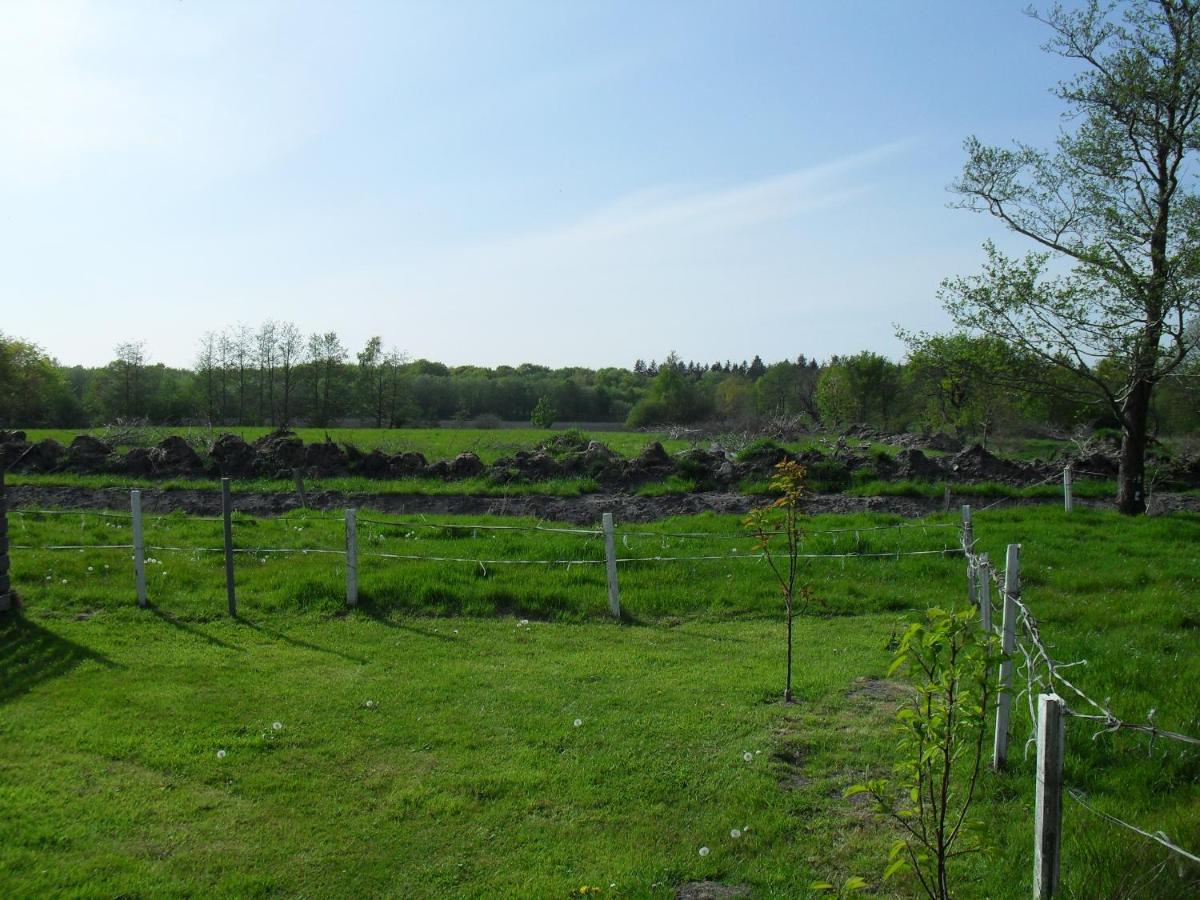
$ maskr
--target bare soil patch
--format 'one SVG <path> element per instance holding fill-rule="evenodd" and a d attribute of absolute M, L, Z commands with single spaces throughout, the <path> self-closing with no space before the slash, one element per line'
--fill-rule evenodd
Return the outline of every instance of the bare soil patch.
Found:
<path fill-rule="evenodd" d="M 667 517 L 710 512 L 741 515 L 763 502 L 763 498 L 717 491 L 646 498 L 623 492 L 604 492 L 575 497 L 528 495 L 508 497 L 457 495 L 389 494 L 351 494 L 335 491 L 314 491 L 307 495 L 306 509 L 332 511 L 353 507 L 391 514 L 442 514 L 520 516 L 579 524 L 597 523 L 604 512 L 612 512 L 619 522 L 648 522 Z M 129 504 L 129 492 L 116 488 L 92 488 L 39 485 L 8 486 L 7 491 L 9 506 L 29 508 L 126 509 Z M 916 518 L 942 511 L 942 501 L 922 498 L 882 496 L 868 497 L 826 494 L 811 497 L 805 505 L 809 514 L 877 512 Z M 154 513 L 181 512 L 198 515 L 220 514 L 220 493 L 206 490 L 142 488 L 143 510 Z M 254 516 L 271 516 L 294 512 L 302 508 L 295 493 L 234 493 L 234 509 Z M 1185 511 L 1200 512 L 1200 495 L 1158 494 L 1151 514 Z M 1061 502 L 1055 499 L 1010 499 L 1004 505 L 1035 505 Z M 994 501 L 984 498 L 956 497 L 954 502 L 982 506 Z M 1077 506 L 1110 507 L 1107 501 L 1076 501 Z"/>

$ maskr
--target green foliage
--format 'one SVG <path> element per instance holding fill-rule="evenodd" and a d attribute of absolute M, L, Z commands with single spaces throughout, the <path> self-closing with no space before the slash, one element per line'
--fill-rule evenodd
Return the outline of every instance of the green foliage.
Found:
<path fill-rule="evenodd" d="M 69 390 L 68 384 L 53 360 L 34 344 L 9 337 L 0 332 L 0 427 L 21 428 L 64 421 L 77 421 L 82 412 Z"/>
<path fill-rule="evenodd" d="M 553 424 L 557 416 L 557 413 L 548 396 L 543 396 L 538 399 L 531 414 L 530 421 L 533 426 L 538 428 L 549 429 Z"/>
<path fill-rule="evenodd" d="M 901 367 L 880 355 L 867 350 L 853 356 L 836 359 L 822 372 L 816 388 L 816 404 L 824 424 L 837 424 L 866 423 L 883 428 L 890 428 L 895 418 L 902 386 Z"/>
<path fill-rule="evenodd" d="M 1200 8 L 1194 4 L 1149 0 L 1103 5 L 1095 0 L 1080 7 L 1055 5 L 1044 15 L 1051 34 L 1046 49 L 1079 65 L 1079 72 L 1056 88 L 1073 128 L 1062 133 L 1051 151 L 1016 142 L 1012 147 L 987 146 L 974 136 L 966 141 L 967 160 L 955 188 L 967 209 L 991 214 L 1035 247 L 1022 258 L 1010 257 L 990 242 L 984 245 L 985 261 L 980 274 L 946 280 L 939 295 L 957 327 L 994 337 L 1058 370 L 1082 399 L 1098 398 L 1123 429 L 1123 458 L 1117 502 L 1123 513 L 1145 512 L 1144 459 L 1149 418 L 1158 384 L 1183 366 L 1193 345 L 1189 322 L 1200 312 L 1200 198 L 1194 170 L 1200 146 Z"/>
<path fill-rule="evenodd" d="M 1014 395 L 1013 385 L 1027 386 L 1030 382 L 1026 372 L 1033 362 L 1021 359 L 1006 342 L 992 337 L 978 337 L 961 331 L 946 335 L 901 332 L 900 336 L 908 343 L 909 355 L 906 372 L 919 407 L 923 408 L 925 422 L 935 427 L 951 427 L 960 435 L 981 435 L 985 440 L 1002 421 L 1015 419 L 1019 394 Z"/>
<path fill-rule="evenodd" d="M 672 352 L 661 366 L 649 386 L 645 397 L 632 408 L 626 421 L 627 427 L 635 428 L 659 424 L 692 422 L 704 417 L 711 411 L 711 402 L 700 389 L 696 382 L 687 376 L 678 357 Z"/>
<path fill-rule="evenodd" d="M 845 490 L 851 484 L 851 473 L 845 464 L 838 459 L 827 458 L 811 463 L 808 467 L 809 475 L 813 489 L 822 492 L 835 492 Z"/>
<path fill-rule="evenodd" d="M 912 872 L 928 897 L 943 900 L 950 897 L 951 861 L 982 848 L 972 837 L 970 813 L 984 764 L 989 715 L 994 704 L 999 653 L 996 638 L 981 631 L 976 610 L 969 605 L 947 609 L 936 607 L 927 610 L 924 623 L 913 623 L 905 633 L 888 674 L 903 671 L 914 681 L 912 694 L 897 711 L 898 758 L 892 779 L 874 779 L 847 789 L 846 797 L 867 792 L 875 801 L 877 810 L 901 826 L 905 836 L 892 845 L 884 873 L 885 881 L 904 871 Z"/>
<path fill-rule="evenodd" d="M 813 597 L 809 585 L 798 585 L 799 557 L 804 536 L 801 504 L 806 494 L 806 471 L 804 466 L 787 458 L 776 464 L 770 487 L 777 496 L 771 504 L 751 510 L 743 523 L 756 537 L 755 549 L 762 554 L 776 579 L 784 601 L 787 633 L 784 703 L 792 701 L 793 636 L 793 616 L 798 607 L 801 611 Z M 777 551 L 775 538 L 782 538 L 783 549 Z"/>

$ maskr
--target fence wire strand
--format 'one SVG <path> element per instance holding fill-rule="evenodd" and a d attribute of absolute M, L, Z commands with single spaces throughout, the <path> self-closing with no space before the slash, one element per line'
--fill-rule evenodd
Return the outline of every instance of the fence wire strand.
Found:
<path fill-rule="evenodd" d="M 1200 864 L 1200 857 L 1182 848 L 1176 844 L 1162 831 L 1148 832 L 1107 813 L 1097 809 L 1084 800 L 1082 792 L 1075 789 L 1068 789 L 1069 795 L 1082 807 L 1093 814 L 1113 824 L 1131 831 L 1157 843 L 1178 855 L 1194 863 Z"/>
<path fill-rule="evenodd" d="M 1133 722 L 1117 717 L 1107 705 L 1096 700 L 1062 673 L 1064 669 L 1087 665 L 1087 659 L 1066 663 L 1057 661 L 1051 654 L 1041 634 L 1039 623 L 1028 606 L 1019 596 L 1007 595 L 1004 585 L 1005 573 L 974 552 L 973 547 L 968 547 L 964 529 L 962 549 L 972 570 L 985 572 L 990 583 L 998 587 L 1000 598 L 1013 600 L 1020 632 L 1016 647 L 1025 660 L 1022 667 L 1027 685 L 1022 692 L 1030 706 L 1031 722 L 1036 723 L 1036 715 L 1032 705 L 1037 691 L 1044 688 L 1053 693 L 1060 694 L 1060 685 L 1096 712 L 1086 713 L 1075 710 L 1064 699 L 1064 711 L 1067 716 L 1103 724 L 1093 735 L 1093 739 L 1124 730 L 1147 734 L 1151 739 L 1160 738 L 1200 746 L 1200 739 L 1182 733 L 1160 728 L 1151 719 L 1146 722 Z M 1032 733 L 1026 743 L 1027 749 L 1036 739 Z"/>

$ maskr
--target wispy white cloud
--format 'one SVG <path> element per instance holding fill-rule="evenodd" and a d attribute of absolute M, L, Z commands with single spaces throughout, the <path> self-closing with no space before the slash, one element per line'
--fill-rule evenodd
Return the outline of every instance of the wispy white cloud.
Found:
<path fill-rule="evenodd" d="M 502 239 L 464 249 L 466 253 L 507 257 L 528 252 L 562 251 L 574 246 L 594 251 L 601 246 L 628 241 L 665 240 L 727 234 L 850 203 L 871 189 L 864 174 L 915 145 L 914 139 L 904 139 L 776 176 L 732 186 L 689 190 L 666 186 L 635 192 L 566 224 L 521 236 Z"/>

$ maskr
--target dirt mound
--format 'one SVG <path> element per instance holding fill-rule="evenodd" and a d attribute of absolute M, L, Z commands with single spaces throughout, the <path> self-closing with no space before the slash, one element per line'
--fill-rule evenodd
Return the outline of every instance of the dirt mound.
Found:
<path fill-rule="evenodd" d="M 255 449 L 237 435 L 227 433 L 219 436 L 213 443 L 209 451 L 210 469 L 223 476 L 244 477 L 252 475 L 255 470 L 257 456 Z"/>
<path fill-rule="evenodd" d="M 945 471 L 939 463 L 925 455 L 920 449 L 909 449 L 900 452 L 897 456 L 895 462 L 896 468 L 895 472 L 901 479 L 930 480 L 944 477 Z"/>
<path fill-rule="evenodd" d="M 83 474 L 94 474 L 106 472 L 111 468 L 121 468 L 112 465 L 113 447 L 103 441 L 89 435 L 77 435 L 66 450 L 64 464 L 71 471 Z"/>
<path fill-rule="evenodd" d="M 1029 480 L 1026 471 L 1017 464 L 1000 458 L 989 452 L 978 443 L 952 457 L 948 464 L 948 469 L 958 480 L 969 481 L 997 481 L 1013 484 L 1019 484 Z"/>
<path fill-rule="evenodd" d="M 292 470 L 304 466 L 305 450 L 303 441 L 293 432 L 281 429 L 257 439 L 252 446 L 256 455 L 255 467 L 258 472 L 269 477 L 289 477 Z"/>

